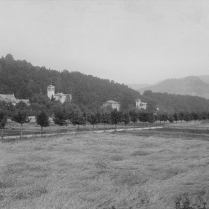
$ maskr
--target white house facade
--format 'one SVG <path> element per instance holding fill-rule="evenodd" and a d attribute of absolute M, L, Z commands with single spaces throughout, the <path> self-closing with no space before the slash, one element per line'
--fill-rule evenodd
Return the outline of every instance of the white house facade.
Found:
<path fill-rule="evenodd" d="M 25 104 L 29 106 L 30 104 L 29 99 L 19 99 L 15 98 L 14 94 L 0 94 L 0 101 L 2 101 L 8 103 L 13 103 L 11 104 L 15 105 L 20 102 L 24 102 Z"/>
<path fill-rule="evenodd" d="M 135 100 L 136 104 L 136 108 L 141 109 L 147 109 L 147 103 L 141 102 L 141 100 L 139 99 L 137 99 Z"/>
<path fill-rule="evenodd" d="M 111 106 L 113 109 L 117 109 L 119 112 L 120 108 L 120 103 L 112 100 L 108 100 L 107 102 L 103 103 L 103 107 Z"/>
<path fill-rule="evenodd" d="M 70 94 L 65 94 L 61 92 L 62 93 L 56 93 L 55 95 L 55 86 L 51 85 L 50 84 L 47 88 L 47 96 L 51 99 L 53 98 L 57 101 L 61 101 L 59 102 L 63 103 L 68 99 L 70 102 L 72 99 L 72 95 Z"/>

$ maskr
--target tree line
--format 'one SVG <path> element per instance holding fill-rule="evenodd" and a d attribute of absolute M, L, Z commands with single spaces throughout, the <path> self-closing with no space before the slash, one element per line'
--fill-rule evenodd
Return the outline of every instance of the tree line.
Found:
<path fill-rule="evenodd" d="M 125 128 L 130 122 L 134 123 L 134 126 L 138 122 L 143 122 L 151 124 L 157 121 L 160 123 L 170 122 L 170 123 L 186 121 L 186 122 L 191 121 L 205 120 L 209 119 L 209 112 L 179 112 L 171 113 L 151 112 L 144 110 L 138 110 L 134 109 L 129 111 L 118 111 L 109 107 L 108 108 L 104 108 L 99 111 L 95 112 L 83 112 L 77 109 L 70 109 L 63 106 L 59 106 L 59 108 L 54 109 L 53 114 L 50 116 L 45 110 L 39 111 L 35 114 L 36 122 L 41 128 L 42 133 L 44 127 L 49 127 L 50 123 L 49 117 L 52 117 L 54 124 L 61 126 L 66 126 L 69 124 L 76 126 L 85 126 L 89 124 L 93 125 L 93 131 L 96 124 L 103 124 L 105 130 L 107 124 L 114 124 L 116 129 L 118 124 L 124 124 Z M 20 124 L 21 126 L 21 136 L 22 138 L 23 124 L 30 122 L 29 113 L 29 107 L 25 103 L 21 102 L 14 107 L 14 111 L 8 115 L 8 113 L 2 109 L 0 109 L 0 128 L 3 130 L 5 127 L 8 118 Z M 9 104 L 7 108 L 11 108 Z"/>
<path fill-rule="evenodd" d="M 201 97 L 196 96 L 182 95 L 178 95 L 165 93 L 153 92 L 149 90 L 148 90 L 143 93 L 143 96 L 150 99 L 154 102 L 161 112 L 173 113 L 178 112 L 207 112 L 209 109 L 209 100 Z"/>

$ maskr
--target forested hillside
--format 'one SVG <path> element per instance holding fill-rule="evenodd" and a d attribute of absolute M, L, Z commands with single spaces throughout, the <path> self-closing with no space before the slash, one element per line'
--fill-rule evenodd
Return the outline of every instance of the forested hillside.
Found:
<path fill-rule="evenodd" d="M 143 95 L 147 97 L 152 99 L 157 105 L 159 109 L 160 112 L 166 112 L 170 113 L 179 112 L 204 112 L 202 111 L 208 112 L 209 110 L 209 100 L 196 96 L 177 95 L 165 93 L 153 92 L 149 90 L 147 91 L 145 91 Z"/>
<path fill-rule="evenodd" d="M 73 98 L 72 102 L 82 108 L 86 107 L 92 109 L 96 108 L 102 105 L 102 103 L 108 100 L 114 100 L 122 103 L 122 108 L 126 109 L 135 106 L 135 99 L 139 98 L 143 99 L 140 93 L 122 84 L 119 84 L 112 81 L 106 79 L 102 79 L 89 75 L 85 75 L 78 72 L 70 72 L 66 70 L 59 72 L 55 70 L 47 69 L 44 67 L 35 67 L 30 63 L 24 60 L 14 60 L 12 55 L 8 54 L 0 59 L 0 94 L 14 93 L 16 98 L 29 98 L 33 102 L 37 102 L 37 97 L 41 96 L 46 95 L 47 86 L 51 83 L 51 79 L 53 84 L 56 88 L 56 92 L 71 93 Z"/>
<path fill-rule="evenodd" d="M 9 94 L 14 93 L 16 98 L 29 98 L 31 103 L 31 108 L 34 110 L 46 109 L 51 110 L 55 104 L 50 101 L 46 94 L 47 86 L 52 82 L 56 88 L 56 92 L 68 93 L 72 94 L 72 103 L 77 107 L 83 111 L 97 111 L 102 105 L 102 103 L 108 100 L 114 100 L 121 103 L 122 110 L 132 110 L 135 106 L 135 99 L 139 98 L 144 102 L 148 103 L 148 111 L 154 112 L 157 106 L 161 112 L 167 112 L 171 113 L 175 112 L 184 111 L 190 112 L 205 111 L 209 111 L 209 100 L 195 96 L 174 95 L 166 93 L 154 93 L 150 91 L 146 91 L 143 95 L 123 84 L 116 83 L 112 81 L 95 77 L 77 72 L 70 72 L 66 70 L 59 72 L 55 70 L 47 69 L 44 67 L 37 67 L 24 60 L 14 60 L 12 55 L 8 54 L 0 59 L 0 94 Z M 196 78 L 192 77 L 188 79 L 189 83 L 197 84 L 201 83 Z M 207 87 L 208 83 L 201 86 Z"/>

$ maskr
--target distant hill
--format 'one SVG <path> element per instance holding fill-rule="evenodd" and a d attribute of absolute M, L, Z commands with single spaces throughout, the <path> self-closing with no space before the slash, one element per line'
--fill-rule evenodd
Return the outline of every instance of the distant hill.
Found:
<path fill-rule="evenodd" d="M 141 93 L 142 93 L 147 90 L 151 90 L 153 92 L 159 92 L 164 93 L 184 95 L 199 96 L 204 98 L 209 99 L 209 76 L 191 76 L 187 77 L 178 79 L 168 79 L 154 85 L 147 87 L 139 89 L 137 90 Z"/>
<path fill-rule="evenodd" d="M 198 76 L 202 81 L 208 84 L 209 84 L 209 75 L 200 75 L 202 76 Z"/>
<path fill-rule="evenodd" d="M 151 85 L 149 84 L 127 84 L 127 86 L 135 90 L 141 89 L 147 87 Z"/>

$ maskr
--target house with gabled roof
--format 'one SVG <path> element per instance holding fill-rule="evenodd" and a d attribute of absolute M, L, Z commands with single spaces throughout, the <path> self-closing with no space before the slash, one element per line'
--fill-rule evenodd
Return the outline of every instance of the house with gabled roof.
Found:
<path fill-rule="evenodd" d="M 146 111 L 147 107 L 147 103 L 141 101 L 141 99 L 137 99 L 135 100 L 136 104 L 136 108 L 141 109 L 145 109 Z"/>
<path fill-rule="evenodd" d="M 108 100 L 107 102 L 103 103 L 103 107 L 111 106 L 113 109 L 117 109 L 119 112 L 120 108 L 120 103 L 112 100 Z"/>
<path fill-rule="evenodd" d="M 47 95 L 50 99 L 54 98 L 56 100 L 62 102 L 60 103 L 64 103 L 68 98 L 70 102 L 72 99 L 72 95 L 70 94 L 65 94 L 61 92 L 55 93 L 55 86 L 53 86 L 52 84 L 48 86 L 47 89 Z"/>
<path fill-rule="evenodd" d="M 15 105 L 20 102 L 22 101 L 23 102 L 27 104 L 28 105 L 30 105 L 29 100 L 30 99 L 19 99 L 15 98 L 14 94 L 0 94 L 0 101 L 2 101 L 8 103 L 13 103 L 11 104 Z"/>

